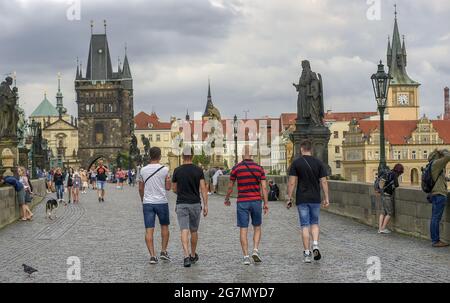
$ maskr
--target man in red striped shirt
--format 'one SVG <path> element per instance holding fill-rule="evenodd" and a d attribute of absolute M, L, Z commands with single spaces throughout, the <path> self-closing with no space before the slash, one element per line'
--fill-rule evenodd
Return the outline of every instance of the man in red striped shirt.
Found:
<path fill-rule="evenodd" d="M 261 237 L 262 213 L 262 209 L 264 209 L 264 214 L 268 214 L 268 197 L 266 179 L 265 173 L 263 168 L 251 159 L 251 150 L 250 146 L 244 146 L 243 161 L 236 165 L 232 170 L 230 177 L 227 194 L 225 198 L 225 206 L 231 206 L 230 197 L 233 191 L 234 184 L 237 180 L 238 193 L 237 204 L 237 226 L 240 227 L 240 241 L 244 257 L 243 264 L 250 265 L 250 258 L 248 252 L 248 228 L 250 216 L 254 230 L 253 241 L 254 248 L 252 256 L 255 263 L 262 262 L 258 249 Z M 262 206 L 262 197 L 264 201 L 264 206 Z M 261 198 L 261 188 L 263 195 Z"/>

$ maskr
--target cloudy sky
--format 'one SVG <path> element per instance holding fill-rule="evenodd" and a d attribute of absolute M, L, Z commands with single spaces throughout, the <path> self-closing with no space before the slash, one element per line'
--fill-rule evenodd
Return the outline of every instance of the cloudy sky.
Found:
<path fill-rule="evenodd" d="M 406 35 L 408 54 L 408 70 L 411 77 L 421 83 L 421 111 L 434 118 L 443 111 L 443 87 L 450 85 L 450 0 L 380 0 L 381 10 L 374 15 L 376 20 L 367 16 L 373 0 L 115 0 L 80 0 L 79 20 L 69 20 L 67 15 L 78 1 L 56 0 L 0 0 L 0 75 L 16 71 L 21 103 L 29 114 L 38 105 L 46 90 L 50 101 L 55 102 L 57 72 L 62 72 L 64 101 L 71 114 L 77 113 L 74 97 L 74 82 L 77 56 L 85 66 L 87 60 L 90 35 L 90 19 L 95 21 L 94 32 L 103 33 L 103 19 L 107 19 L 107 29 L 111 53 L 115 67 L 119 55 L 122 59 L 126 42 L 134 81 L 135 94 L 135 112 L 154 110 L 166 121 L 171 115 L 183 116 L 187 107 L 191 111 L 203 111 L 206 101 L 208 75 L 211 79 L 213 101 L 226 118 L 236 114 L 242 118 L 245 110 L 249 110 L 248 117 L 277 116 L 282 112 L 295 112 L 297 95 L 291 83 L 299 79 L 301 59 L 310 59 L 314 71 L 321 73 L 324 79 L 325 107 L 334 111 L 371 111 L 375 109 L 369 76 L 376 71 L 376 62 L 386 56 L 387 36 L 393 34 L 393 2 L 398 4 L 400 33 Z"/>

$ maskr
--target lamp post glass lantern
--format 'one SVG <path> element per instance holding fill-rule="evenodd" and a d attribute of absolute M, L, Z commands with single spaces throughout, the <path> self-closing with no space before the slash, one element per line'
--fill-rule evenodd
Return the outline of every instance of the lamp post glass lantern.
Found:
<path fill-rule="evenodd" d="M 384 66 L 380 60 L 378 67 L 377 73 L 373 74 L 371 77 L 375 97 L 380 115 L 380 161 L 378 171 L 379 173 L 386 168 L 385 137 L 384 126 L 384 114 L 386 107 L 388 94 L 389 90 L 390 82 L 392 78 L 390 75 L 385 72 Z"/>

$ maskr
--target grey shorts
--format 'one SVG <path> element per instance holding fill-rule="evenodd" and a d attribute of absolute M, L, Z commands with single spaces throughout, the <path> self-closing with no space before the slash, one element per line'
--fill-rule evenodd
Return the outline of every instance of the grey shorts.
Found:
<path fill-rule="evenodd" d="M 176 204 L 176 212 L 178 221 L 180 228 L 180 230 L 184 230 L 188 229 L 192 232 L 196 232 L 198 230 L 201 216 L 202 207 L 200 203 L 194 204 Z"/>
<path fill-rule="evenodd" d="M 394 201 L 393 196 L 382 194 L 381 199 L 382 208 L 382 212 L 386 215 L 393 216 L 394 212 Z"/>
<path fill-rule="evenodd" d="M 25 203 L 25 190 L 23 189 L 18 192 L 17 193 L 17 200 L 19 205 L 24 205 Z"/>

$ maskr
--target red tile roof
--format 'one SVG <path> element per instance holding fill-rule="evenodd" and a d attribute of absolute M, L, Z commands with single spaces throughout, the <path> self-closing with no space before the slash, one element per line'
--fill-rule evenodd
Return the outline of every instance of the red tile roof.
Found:
<path fill-rule="evenodd" d="M 170 130 L 171 128 L 171 123 L 167 122 L 160 122 L 158 117 L 156 113 L 154 113 L 154 112 L 150 115 L 144 112 L 139 112 L 134 118 L 135 123 L 136 127 L 134 127 L 138 130 L 147 130 L 151 129 L 156 130 Z"/>
<path fill-rule="evenodd" d="M 444 141 L 444 144 L 450 144 L 450 120 L 431 120 L 432 124 L 435 130 L 439 133 L 439 137 Z"/>
<path fill-rule="evenodd" d="M 391 144 L 397 145 L 406 144 L 408 139 L 410 138 L 413 131 L 416 130 L 418 121 L 414 120 L 410 121 L 397 121 L 389 120 L 385 122 L 385 132 L 386 140 Z M 368 136 L 372 131 L 379 129 L 380 121 L 359 120 L 359 127 L 364 134 Z"/>
<path fill-rule="evenodd" d="M 375 116 L 379 113 L 376 112 L 329 112 L 325 114 L 324 121 L 352 121 L 354 118 L 358 120 L 366 119 L 370 117 Z M 297 117 L 297 113 L 281 113 L 281 125 L 285 128 L 291 125 L 295 124 Z"/>
<path fill-rule="evenodd" d="M 355 119 L 359 120 L 366 119 L 372 116 L 375 116 L 379 113 L 375 112 L 327 112 L 324 117 L 325 121 L 349 121 L 349 122 Z"/>

